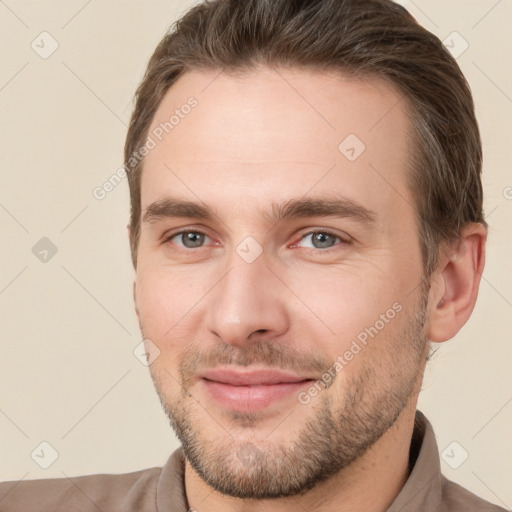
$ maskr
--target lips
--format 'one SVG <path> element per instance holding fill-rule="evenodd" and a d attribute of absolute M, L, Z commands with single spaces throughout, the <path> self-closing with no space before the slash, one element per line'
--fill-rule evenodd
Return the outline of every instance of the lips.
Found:
<path fill-rule="evenodd" d="M 253 412 L 264 409 L 276 403 L 281 403 L 286 400 L 290 401 L 303 388 L 310 385 L 313 379 L 309 376 L 298 375 L 278 370 L 249 370 L 238 371 L 225 369 L 214 369 L 203 372 L 200 378 L 200 382 L 207 395 L 224 409 L 242 412 Z"/>
<path fill-rule="evenodd" d="M 202 378 L 212 381 L 235 386 L 273 385 L 283 383 L 294 383 L 313 379 L 309 376 L 300 376 L 278 370 L 264 370 L 238 371 L 223 369 L 213 369 L 207 371 L 202 374 Z"/>

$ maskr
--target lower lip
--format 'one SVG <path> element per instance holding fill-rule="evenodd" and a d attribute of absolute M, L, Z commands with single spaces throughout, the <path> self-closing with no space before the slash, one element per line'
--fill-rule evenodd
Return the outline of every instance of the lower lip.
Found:
<path fill-rule="evenodd" d="M 306 380 L 297 382 L 282 383 L 267 385 L 235 386 L 205 379 L 202 379 L 208 393 L 225 407 L 233 410 L 249 412 L 263 409 L 275 402 L 291 397 L 305 387 L 311 385 L 312 380 Z"/>

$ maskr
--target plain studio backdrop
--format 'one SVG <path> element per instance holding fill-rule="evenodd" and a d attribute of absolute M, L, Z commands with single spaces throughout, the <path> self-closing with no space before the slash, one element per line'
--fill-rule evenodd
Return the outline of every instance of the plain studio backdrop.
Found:
<path fill-rule="evenodd" d="M 0 2 L 0 37 L 3 50 L 0 73 L 1 147 L 0 225 L 2 232 L 0 277 L 1 366 L 0 372 L 0 480 L 32 479 L 98 473 L 121 473 L 163 465 L 178 443 L 162 410 L 146 366 L 139 361 L 141 338 L 132 302 L 132 272 L 126 228 L 129 211 L 128 181 L 124 180 L 101 200 L 92 195 L 122 164 L 122 152 L 134 92 L 153 50 L 169 26 L 194 2 L 88 0 L 40 1 L 5 0 Z M 490 227 L 487 249 L 487 262 L 474 314 L 456 338 L 440 346 L 427 369 L 419 406 L 435 426 L 444 475 L 485 498 L 507 508 L 512 508 L 512 394 L 510 333 L 512 312 L 511 231 L 512 196 L 511 145 L 512 83 L 510 60 L 512 4 L 509 0 L 413 0 L 400 2 L 424 25 L 451 48 L 472 88 L 484 144 L 484 168 L 485 210 Z"/>

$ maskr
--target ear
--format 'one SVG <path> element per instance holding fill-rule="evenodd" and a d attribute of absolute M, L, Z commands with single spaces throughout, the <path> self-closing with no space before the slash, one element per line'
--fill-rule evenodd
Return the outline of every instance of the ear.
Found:
<path fill-rule="evenodd" d="M 432 277 L 429 301 L 429 319 L 428 328 L 426 333 L 429 340 L 435 342 L 442 342 L 453 338 L 470 317 L 476 302 L 481 277 L 485 263 L 485 245 L 488 232 L 482 223 L 471 223 L 463 228 L 460 239 L 446 246 L 441 255 L 438 268 L 434 273 Z"/>

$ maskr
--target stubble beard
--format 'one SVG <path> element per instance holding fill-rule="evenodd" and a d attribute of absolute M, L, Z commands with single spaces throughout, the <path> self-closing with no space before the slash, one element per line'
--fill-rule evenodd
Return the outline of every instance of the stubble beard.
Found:
<path fill-rule="evenodd" d="M 212 424 L 214 429 L 221 429 L 218 423 L 189 393 L 190 381 L 181 371 L 182 389 L 178 399 L 171 402 L 164 392 L 164 380 L 160 372 L 152 372 L 153 381 L 162 405 L 179 440 L 187 460 L 203 481 L 220 493 L 241 499 L 265 499 L 286 497 L 304 493 L 346 468 L 365 453 L 395 422 L 408 403 L 417 386 L 418 377 L 425 363 L 424 357 L 427 341 L 424 334 L 428 297 L 428 285 L 420 291 L 420 303 L 416 313 L 408 318 L 401 330 L 395 335 L 393 345 L 394 352 L 383 363 L 385 367 L 379 366 L 376 360 L 366 367 L 361 365 L 358 375 L 339 373 L 328 390 L 321 391 L 308 406 L 297 403 L 297 407 L 314 407 L 314 414 L 309 414 L 293 440 L 288 439 L 286 443 L 275 443 L 269 438 L 252 442 L 239 440 L 228 433 L 228 426 L 217 440 L 206 439 L 203 434 Z M 230 422 L 229 429 L 233 433 L 233 424 L 244 429 L 258 428 L 259 414 L 231 412 L 227 414 Z M 272 353 L 273 349 L 267 345 L 261 345 L 262 349 L 258 362 L 273 361 L 269 366 L 275 366 L 275 359 L 267 359 L 266 353 Z M 342 400 L 335 400 L 335 393 L 342 383 Z M 252 356 L 242 357 L 237 362 L 243 364 Z M 380 343 L 377 337 L 372 343 Z"/>

